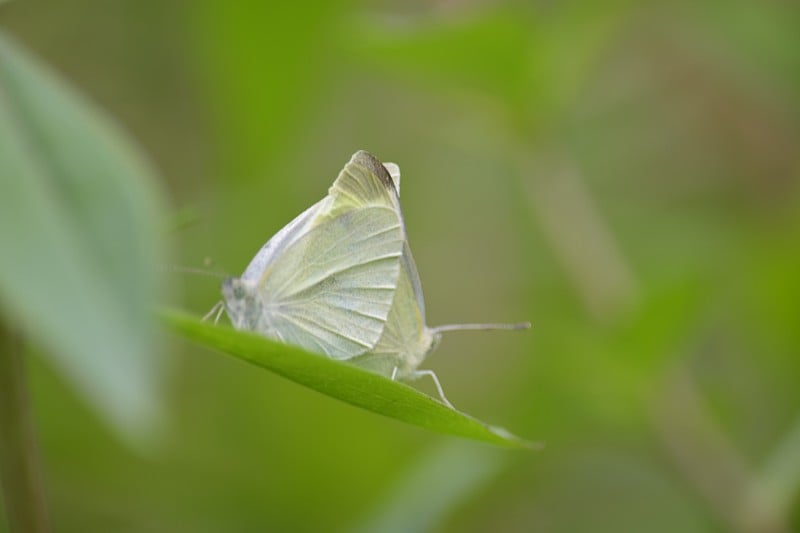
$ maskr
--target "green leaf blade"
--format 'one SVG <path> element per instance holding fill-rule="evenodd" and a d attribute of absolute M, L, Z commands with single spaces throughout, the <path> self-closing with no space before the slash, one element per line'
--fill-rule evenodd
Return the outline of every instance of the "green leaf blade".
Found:
<path fill-rule="evenodd" d="M 157 327 L 149 310 L 159 291 L 157 264 L 161 263 L 164 249 L 158 224 L 164 217 L 164 199 L 153 172 L 117 124 L 12 39 L 0 32 L 0 243 L 0 303 L 5 318 L 31 340 L 107 423 L 133 446 L 146 446 L 160 418 L 158 395 L 165 360 L 157 350 Z"/>
<path fill-rule="evenodd" d="M 360 408 L 430 430 L 511 448 L 536 449 L 539 445 L 525 441 L 501 428 L 488 425 L 464 413 L 452 409 L 409 386 L 359 368 L 268 339 L 260 335 L 209 324 L 179 311 L 165 310 L 160 313 L 168 329 L 190 340 L 269 370 L 312 389 Z"/>

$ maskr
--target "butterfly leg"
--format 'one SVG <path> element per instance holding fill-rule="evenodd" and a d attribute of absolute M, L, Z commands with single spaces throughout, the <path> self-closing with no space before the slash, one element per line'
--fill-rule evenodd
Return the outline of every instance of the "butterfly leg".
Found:
<path fill-rule="evenodd" d="M 393 369 L 391 376 L 391 380 L 395 382 L 396 378 L 398 372 L 398 368 L 396 365 Z"/>
<path fill-rule="evenodd" d="M 455 407 L 451 403 L 445 396 L 443 389 L 436 375 L 432 370 L 427 369 L 425 370 L 417 370 L 412 374 L 412 378 L 417 379 L 423 376 L 430 376 L 434 382 L 439 393 L 440 397 L 444 404 L 451 408 L 455 410 Z"/>
<path fill-rule="evenodd" d="M 222 301 L 218 301 L 211 309 L 202 319 L 204 321 L 208 320 L 210 317 L 215 315 L 214 322 L 215 326 L 217 324 L 220 318 L 221 314 L 224 309 L 224 305 Z"/>
<path fill-rule="evenodd" d="M 223 303 L 222 305 L 221 301 L 220 304 L 219 309 L 215 317 L 214 324 L 217 325 L 225 308 Z"/>

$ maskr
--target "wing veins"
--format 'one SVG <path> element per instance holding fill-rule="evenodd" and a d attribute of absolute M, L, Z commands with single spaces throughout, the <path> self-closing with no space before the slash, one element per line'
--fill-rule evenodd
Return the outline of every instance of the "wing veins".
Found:
<path fill-rule="evenodd" d="M 361 267 L 369 265 L 376 262 L 383 261 L 397 257 L 401 255 L 392 253 L 371 260 L 358 263 L 330 271 L 317 281 L 297 288 L 292 292 L 282 292 L 293 283 L 300 272 L 296 273 L 281 287 L 275 290 L 275 295 L 283 295 L 283 297 L 289 298 L 293 295 L 298 295 L 304 292 L 312 289 L 324 281 L 336 275 Z M 367 288 L 393 289 L 395 287 L 364 287 L 362 288 Z M 361 288 L 359 287 L 348 287 L 351 288 Z"/>
<path fill-rule="evenodd" d="M 273 310 L 278 309 L 281 307 L 293 307 L 291 306 L 306 304 L 315 300 L 319 296 L 316 295 L 312 296 L 307 296 L 301 299 L 297 298 L 289 299 L 277 304 L 267 305 L 265 309 Z M 348 299 L 371 304 L 384 305 L 382 302 L 375 299 L 372 299 L 357 297 L 350 295 Z M 394 291 L 395 287 L 356 287 L 360 291 L 368 290 L 373 291 Z M 390 308 L 391 306 L 391 301 L 385 303 L 385 305 Z M 329 294 L 328 292 L 321 294 Z"/>
<path fill-rule="evenodd" d="M 350 238 L 361 229 L 355 226 L 348 234 L 341 237 L 324 250 L 318 252 L 318 255 L 323 256 L 332 250 L 341 245 L 343 241 L 353 240 Z M 399 223 L 374 232 L 367 235 L 353 243 L 361 243 L 369 239 L 382 234 L 390 232 L 402 227 Z"/>
<path fill-rule="evenodd" d="M 369 349 L 373 346 L 367 344 L 360 340 L 344 334 L 340 331 L 338 331 L 329 326 L 319 322 L 314 322 L 310 324 L 344 339 Z M 307 325 L 309 321 L 303 318 L 282 314 L 284 318 L 290 321 L 314 337 L 314 334 Z"/>

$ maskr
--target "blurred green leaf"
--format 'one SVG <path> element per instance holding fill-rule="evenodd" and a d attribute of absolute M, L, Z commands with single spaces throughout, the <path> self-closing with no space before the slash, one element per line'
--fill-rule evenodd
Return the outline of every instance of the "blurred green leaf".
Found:
<path fill-rule="evenodd" d="M 488 96 L 505 107 L 511 122 L 529 132 L 531 128 L 542 129 L 547 118 L 566 112 L 604 51 L 616 35 L 616 31 L 628 13 L 630 2 L 621 0 L 599 6 L 595 3 L 580 3 L 558 10 L 535 9 L 531 7 L 508 7 L 476 12 L 466 16 L 380 24 L 371 19 L 354 30 L 348 25 L 346 39 L 354 56 L 366 60 L 376 67 L 429 84 L 437 84 L 451 94 L 469 89 L 482 96 Z"/>
<path fill-rule="evenodd" d="M 161 313 L 167 327 L 193 341 L 272 371 L 284 377 L 330 396 L 361 408 L 434 431 L 515 448 L 533 448 L 537 446 L 513 435 L 501 428 L 490 426 L 468 415 L 452 409 L 407 385 L 361 369 L 285 344 L 273 341 L 261 335 L 209 324 L 184 313 L 168 310 Z"/>
<path fill-rule="evenodd" d="M 797 92 L 800 79 L 800 56 L 796 53 L 800 42 L 800 35 L 797 30 L 800 14 L 795 4 L 781 2 L 755 3 L 744 0 L 721 2 L 690 3 L 693 24 L 702 24 L 702 35 L 706 36 L 710 35 L 718 38 L 723 47 L 731 49 L 735 61 L 740 63 L 739 68 L 755 69 L 749 75 L 756 79 L 747 82 L 763 83 L 770 80 L 779 88 L 788 82 L 793 94 Z"/>
<path fill-rule="evenodd" d="M 227 179 L 263 179 L 266 170 L 281 162 L 287 150 L 302 132 L 318 96 L 331 85 L 323 74 L 331 67 L 329 30 L 331 18 L 349 7 L 350 0 L 301 2 L 278 2 L 201 0 L 193 11 L 200 60 L 210 75 L 207 82 L 214 98 L 209 101 L 222 133 L 216 141 L 221 150 Z"/>
<path fill-rule="evenodd" d="M 162 199 L 151 172 L 127 140 L 111 121 L 4 35 L 0 34 L 0 241 L 4 246 L 0 259 L 0 300 L 7 319 L 22 328 L 102 415 L 132 442 L 148 436 L 142 433 L 156 420 L 156 390 L 163 357 L 155 351 L 155 329 L 150 310 L 156 293 L 157 277 L 156 266 L 161 260 L 158 224 L 162 217 Z"/>
<path fill-rule="evenodd" d="M 449 441 L 430 449 L 407 468 L 402 477 L 392 487 L 379 506 L 375 508 L 351 530 L 364 533 L 375 532 L 383 533 L 417 531 L 441 531 L 447 518 L 464 506 L 508 465 L 509 454 L 463 441 Z"/>
<path fill-rule="evenodd" d="M 437 82 L 444 83 L 446 88 L 470 89 L 487 92 L 506 101 L 519 102 L 526 98 L 530 33 L 537 30 L 525 25 L 520 19 L 525 13 L 499 11 L 481 16 L 454 20 L 444 19 L 398 25 L 368 23 L 357 26 L 360 31 L 355 32 L 348 26 L 348 35 L 354 54 L 376 64 L 381 68 L 418 78 L 428 83 Z"/>

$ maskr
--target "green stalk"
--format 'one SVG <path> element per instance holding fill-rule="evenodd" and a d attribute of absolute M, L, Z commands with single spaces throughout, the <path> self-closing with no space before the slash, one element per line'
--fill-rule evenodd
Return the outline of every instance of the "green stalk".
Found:
<path fill-rule="evenodd" d="M 41 479 L 39 457 L 31 415 L 27 385 L 24 368 L 22 338 L 0 319 L 0 475 L 6 512 L 11 533 L 45 533 L 51 531 Z"/>

